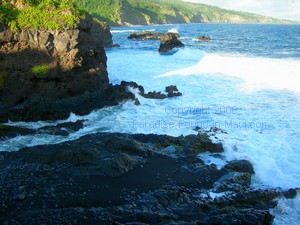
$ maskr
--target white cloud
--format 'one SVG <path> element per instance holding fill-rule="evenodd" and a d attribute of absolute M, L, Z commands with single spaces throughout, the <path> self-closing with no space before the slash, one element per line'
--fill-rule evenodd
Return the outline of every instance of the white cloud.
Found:
<path fill-rule="evenodd" d="M 183 0 L 186 1 L 195 2 L 218 6 L 227 9 L 231 9 L 255 13 L 260 14 L 277 18 L 291 19 L 300 21 L 300 0 Z"/>

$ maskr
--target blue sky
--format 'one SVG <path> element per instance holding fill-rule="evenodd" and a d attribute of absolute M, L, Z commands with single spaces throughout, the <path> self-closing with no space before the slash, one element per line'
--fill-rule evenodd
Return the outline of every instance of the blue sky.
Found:
<path fill-rule="evenodd" d="M 300 21 L 300 0 L 183 0 L 186 1 L 203 3 L 205 4 L 218 6 L 222 8 L 231 9 L 255 13 L 278 18 L 288 19 Z"/>

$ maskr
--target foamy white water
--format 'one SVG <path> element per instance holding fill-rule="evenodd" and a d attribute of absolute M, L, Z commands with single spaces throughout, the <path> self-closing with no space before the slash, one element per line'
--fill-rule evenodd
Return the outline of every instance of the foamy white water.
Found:
<path fill-rule="evenodd" d="M 111 32 L 112 34 L 119 33 L 135 33 L 140 32 L 143 30 L 133 29 L 126 29 L 124 30 L 112 30 Z M 151 29 L 146 31 L 152 31 L 150 32 L 155 31 L 155 29 Z"/>
<path fill-rule="evenodd" d="M 112 34 L 117 33 L 128 33 L 135 32 L 139 32 L 139 30 L 136 30 L 133 29 L 129 30 L 115 30 L 111 31 Z"/>
<path fill-rule="evenodd" d="M 168 30 L 168 32 L 173 33 L 179 33 L 177 26 L 176 28 L 172 28 Z"/>
<path fill-rule="evenodd" d="M 187 68 L 168 72 L 159 76 L 185 75 L 198 74 L 221 74 L 241 78 L 247 82 L 248 88 L 252 88 L 287 89 L 300 93 L 300 60 L 288 59 L 279 59 L 263 58 L 239 56 L 223 56 L 212 54 L 207 54 L 197 65 Z"/>

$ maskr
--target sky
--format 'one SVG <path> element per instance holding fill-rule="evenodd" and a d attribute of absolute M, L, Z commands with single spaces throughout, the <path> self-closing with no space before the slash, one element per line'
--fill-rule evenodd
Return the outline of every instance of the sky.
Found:
<path fill-rule="evenodd" d="M 288 19 L 293 20 L 300 21 L 300 0 L 183 0 L 185 1 L 202 3 L 210 5 L 218 6 L 222 8 L 242 11 L 255 13 L 267 16 L 269 16 L 281 19 Z"/>

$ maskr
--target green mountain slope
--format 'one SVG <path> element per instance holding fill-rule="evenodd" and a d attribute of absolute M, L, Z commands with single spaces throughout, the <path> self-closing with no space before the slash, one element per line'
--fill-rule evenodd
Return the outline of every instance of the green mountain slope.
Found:
<path fill-rule="evenodd" d="M 293 21 L 277 19 L 256 14 L 230 10 L 220 9 L 222 8 L 196 3 L 190 3 L 179 0 L 77 0 L 78 6 L 86 10 L 97 18 L 111 25 L 134 24 L 151 24 L 174 23 L 188 23 L 211 22 L 251 22 L 274 23 L 293 23 Z"/>

